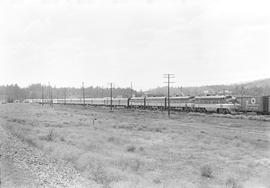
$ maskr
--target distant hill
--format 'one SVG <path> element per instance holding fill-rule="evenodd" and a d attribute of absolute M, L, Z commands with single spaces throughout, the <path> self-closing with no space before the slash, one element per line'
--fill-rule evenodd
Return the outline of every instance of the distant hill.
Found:
<path fill-rule="evenodd" d="M 247 88 L 260 87 L 270 87 L 270 78 L 266 79 L 263 79 L 250 82 L 241 84 L 242 85 Z"/>
<path fill-rule="evenodd" d="M 212 95 L 218 94 L 239 95 L 250 95 L 257 96 L 266 95 L 270 95 L 270 78 L 266 79 L 264 79 L 248 82 L 235 84 L 225 85 L 212 85 L 208 86 L 190 87 L 173 87 L 169 90 L 172 96 L 191 95 L 191 96 L 198 95 L 205 95 L 210 94 L 208 95 L 214 94 Z M 160 87 L 146 91 L 145 92 L 147 95 L 152 96 L 163 96 L 167 95 L 167 87 L 163 86 L 165 87 Z"/>
<path fill-rule="evenodd" d="M 223 94 L 234 95 L 250 95 L 255 96 L 270 95 L 270 78 L 266 79 L 258 80 L 255 81 L 228 85 L 215 85 L 195 87 L 172 87 L 170 90 L 171 95 L 174 96 L 190 95 L 190 96 Z M 50 98 L 50 90 L 52 93 L 52 98 L 64 98 L 65 96 L 68 98 L 82 98 L 82 88 L 58 88 L 46 86 L 42 86 L 41 84 L 33 84 L 27 87 L 21 88 L 16 84 L 12 85 L 0 86 L 0 101 L 7 101 L 22 100 L 28 98 L 42 98 L 42 89 L 44 98 Z M 91 86 L 85 88 L 85 97 L 93 98 L 100 97 L 110 97 L 110 92 L 108 88 L 96 87 Z M 157 87 L 157 88 L 142 92 L 139 92 L 134 90 L 131 92 L 137 96 L 147 95 L 150 96 L 167 96 L 167 87 Z M 130 88 L 113 88 L 113 97 L 130 97 L 131 93 Z"/>

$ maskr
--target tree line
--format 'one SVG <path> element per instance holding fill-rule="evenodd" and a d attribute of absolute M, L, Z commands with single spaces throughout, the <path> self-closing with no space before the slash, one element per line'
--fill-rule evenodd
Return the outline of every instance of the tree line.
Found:
<path fill-rule="evenodd" d="M 59 98 L 57 99 L 64 98 L 82 98 L 82 88 L 68 87 L 63 87 L 59 88 L 37 84 L 33 84 L 27 87 L 20 87 L 16 84 L 14 84 L 10 85 L 0 86 L 0 99 L 1 101 L 12 102 L 17 100 L 22 101 L 25 99 L 35 99 L 42 98 L 43 96 L 44 99 L 49 98 L 52 96 L 52 98 Z M 89 87 L 84 88 L 85 98 L 89 98 L 110 97 L 110 88 L 105 88 L 96 86 L 96 87 L 91 86 Z M 144 94 L 141 92 L 137 92 L 136 90 L 132 90 L 129 88 L 121 88 L 117 87 L 119 88 L 113 88 L 113 92 L 112 93 L 113 97 L 124 97 L 126 98 L 131 96 L 131 94 L 135 95 L 136 96 L 140 96 Z"/>

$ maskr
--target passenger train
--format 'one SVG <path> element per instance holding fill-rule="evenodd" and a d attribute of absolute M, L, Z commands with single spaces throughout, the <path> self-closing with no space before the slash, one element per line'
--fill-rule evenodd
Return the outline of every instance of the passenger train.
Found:
<path fill-rule="evenodd" d="M 167 97 L 143 97 L 121 98 L 112 98 L 112 101 L 109 97 L 103 98 L 85 98 L 85 101 L 81 98 L 57 99 L 28 99 L 28 102 L 39 103 L 67 104 L 80 105 L 103 106 L 123 107 L 128 108 L 155 109 L 166 110 L 170 104 L 170 109 L 178 111 L 197 112 L 207 112 L 227 114 L 237 112 L 254 112 L 264 114 L 269 114 L 270 110 L 270 96 L 258 97 L 252 97 L 244 96 L 236 97 L 221 95 L 217 96 L 192 96 L 170 97 L 170 102 Z"/>

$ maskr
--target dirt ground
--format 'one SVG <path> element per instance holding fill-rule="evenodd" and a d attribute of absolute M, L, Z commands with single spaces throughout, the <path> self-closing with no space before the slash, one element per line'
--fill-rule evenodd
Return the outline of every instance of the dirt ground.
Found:
<path fill-rule="evenodd" d="M 170 119 L 165 112 L 120 109 L 111 111 L 106 108 L 56 105 L 52 108 L 35 104 L 2 104 L 0 108 L 1 138 L 1 183 L 3 187 L 19 187 L 23 185 L 28 186 L 31 182 L 32 187 L 66 187 L 69 183 L 75 187 L 100 187 L 123 188 L 168 188 L 215 188 L 219 187 L 230 188 L 270 188 L 270 122 L 253 120 L 224 118 L 203 114 L 198 115 L 185 113 L 173 113 Z M 36 156 L 37 165 L 42 162 L 48 166 L 54 166 L 43 173 L 38 173 L 44 166 L 32 167 L 28 159 L 32 155 Z M 25 157 L 19 160 L 17 155 L 21 153 Z M 53 168 L 55 172 L 53 175 L 48 175 Z M 25 159 L 24 166 L 18 164 Z M 60 178 L 53 181 L 55 174 Z M 56 183 L 50 185 L 50 180 Z"/>

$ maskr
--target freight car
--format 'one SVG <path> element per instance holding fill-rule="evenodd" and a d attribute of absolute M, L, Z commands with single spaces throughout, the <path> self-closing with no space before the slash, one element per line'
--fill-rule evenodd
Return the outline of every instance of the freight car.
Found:
<path fill-rule="evenodd" d="M 270 96 L 237 96 L 236 99 L 237 101 L 240 105 L 240 111 L 243 112 L 254 112 L 258 114 L 270 114 Z"/>

